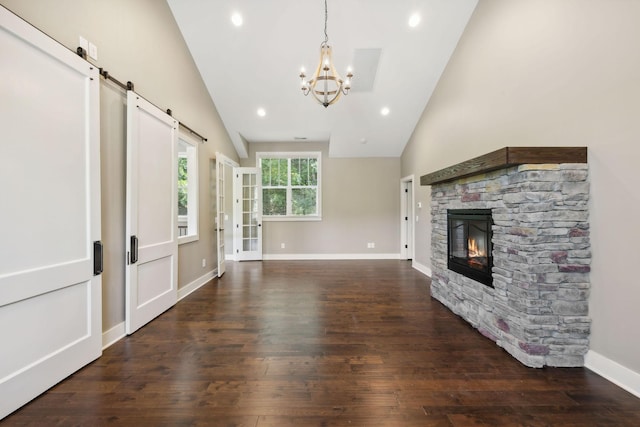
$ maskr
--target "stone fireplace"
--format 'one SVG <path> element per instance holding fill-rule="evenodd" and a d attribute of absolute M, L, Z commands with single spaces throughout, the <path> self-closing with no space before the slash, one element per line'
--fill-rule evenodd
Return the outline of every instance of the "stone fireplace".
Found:
<path fill-rule="evenodd" d="M 589 346 L 590 322 L 588 315 L 589 277 L 591 257 L 589 237 L 588 208 L 589 188 L 585 147 L 509 147 L 421 177 L 421 185 L 432 185 L 432 276 L 431 295 L 527 366 L 582 366 Z M 450 268 L 450 245 L 458 240 L 469 244 L 464 231 L 453 231 L 459 235 L 451 236 L 450 212 L 469 212 L 490 211 L 492 220 L 491 255 L 492 287 Z"/>

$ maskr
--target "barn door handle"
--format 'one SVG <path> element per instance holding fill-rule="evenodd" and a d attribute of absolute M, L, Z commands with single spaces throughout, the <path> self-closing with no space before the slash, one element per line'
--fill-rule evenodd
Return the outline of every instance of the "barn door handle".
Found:
<path fill-rule="evenodd" d="M 131 256 L 130 254 L 130 264 L 135 264 L 138 260 L 138 238 L 134 235 L 130 237 Z"/>
<path fill-rule="evenodd" d="M 95 276 L 100 275 L 103 271 L 103 244 L 99 241 L 94 241 L 93 246 L 94 253 L 93 260 L 93 273 Z"/>

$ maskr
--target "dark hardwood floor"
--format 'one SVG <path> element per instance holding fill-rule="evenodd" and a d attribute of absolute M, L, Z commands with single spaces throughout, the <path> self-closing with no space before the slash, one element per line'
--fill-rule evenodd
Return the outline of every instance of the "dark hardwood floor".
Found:
<path fill-rule="evenodd" d="M 312 261 L 231 263 L 222 279 L 207 284 L 142 329 L 105 350 L 103 356 L 2 421 L 0 425 L 65 426 L 119 425 L 124 426 L 384 426 L 466 426 L 487 425 L 640 426 L 640 400 L 586 369 L 526 368 L 429 296 L 429 280 L 404 261 Z"/>

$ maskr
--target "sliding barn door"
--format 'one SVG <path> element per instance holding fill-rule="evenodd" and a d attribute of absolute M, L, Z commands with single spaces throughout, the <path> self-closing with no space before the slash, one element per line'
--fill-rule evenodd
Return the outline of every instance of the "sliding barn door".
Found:
<path fill-rule="evenodd" d="M 101 285 L 99 127 L 99 71 L 64 47 L 0 6 L 0 129 L 0 180 L 2 184 L 0 218 L 0 419 L 17 409 L 78 369 L 101 355 Z"/>
<path fill-rule="evenodd" d="M 126 305 L 125 321 L 127 334 L 131 334 L 169 308 L 177 302 L 177 157 L 178 123 L 171 117 L 135 93 L 129 90 L 127 100 L 127 189 L 126 226 L 127 240 Z"/>

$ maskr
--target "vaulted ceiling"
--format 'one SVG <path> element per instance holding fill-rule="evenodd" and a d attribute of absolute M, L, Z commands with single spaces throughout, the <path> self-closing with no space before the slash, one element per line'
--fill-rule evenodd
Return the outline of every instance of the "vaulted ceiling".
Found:
<path fill-rule="evenodd" d="M 169 5 L 232 141 L 241 157 L 246 157 L 246 143 L 297 141 L 329 142 L 329 155 L 336 157 L 396 157 L 401 155 L 476 5 L 476 0 L 329 0 L 327 33 L 337 71 L 344 78 L 348 67 L 352 67 L 354 75 L 351 93 L 326 108 L 301 92 L 299 74 L 302 66 L 311 74 L 318 64 L 321 44 L 324 40 L 324 0 L 168 0 Z M 238 26 L 231 21 L 234 14 L 241 16 L 242 24 Z M 411 16 L 418 16 L 418 25 L 409 26 Z M 381 114 L 386 107 L 388 115 Z"/>

